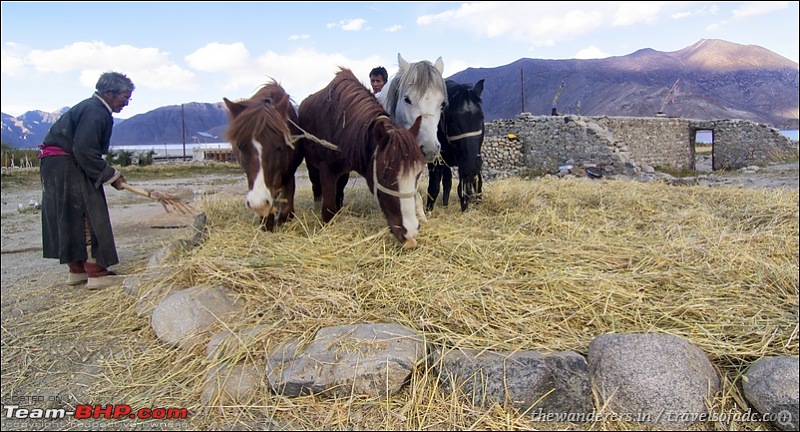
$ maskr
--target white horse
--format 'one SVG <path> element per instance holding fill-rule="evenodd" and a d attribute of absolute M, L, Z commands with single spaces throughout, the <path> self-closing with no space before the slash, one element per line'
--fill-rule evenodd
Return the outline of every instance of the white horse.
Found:
<path fill-rule="evenodd" d="M 422 122 L 417 138 L 419 144 L 427 162 L 432 162 L 440 153 L 440 144 L 436 134 L 442 112 L 447 100 L 447 92 L 443 74 L 444 66 L 441 56 L 436 60 L 435 65 L 428 61 L 409 63 L 398 53 L 399 72 L 392 77 L 377 97 L 394 122 L 401 127 L 407 129 L 411 127 L 418 117 L 422 116 Z"/>

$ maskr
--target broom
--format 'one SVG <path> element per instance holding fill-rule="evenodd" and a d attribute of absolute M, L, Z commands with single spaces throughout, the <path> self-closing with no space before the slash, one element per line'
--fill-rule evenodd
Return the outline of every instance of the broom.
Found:
<path fill-rule="evenodd" d="M 160 203 L 166 212 L 170 214 L 170 206 L 179 213 L 185 215 L 194 213 L 194 209 L 188 204 L 173 196 L 152 190 L 145 190 L 129 184 L 127 183 L 122 183 L 122 187 L 125 189 L 135 193 L 152 199 Z"/>

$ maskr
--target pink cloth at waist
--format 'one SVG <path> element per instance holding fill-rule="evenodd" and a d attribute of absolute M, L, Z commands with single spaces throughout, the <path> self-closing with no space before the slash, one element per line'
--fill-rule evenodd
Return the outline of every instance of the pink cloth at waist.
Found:
<path fill-rule="evenodd" d="M 39 147 L 40 151 L 38 156 L 39 160 L 49 156 L 72 156 L 72 154 L 68 152 L 57 146 L 41 144 Z"/>

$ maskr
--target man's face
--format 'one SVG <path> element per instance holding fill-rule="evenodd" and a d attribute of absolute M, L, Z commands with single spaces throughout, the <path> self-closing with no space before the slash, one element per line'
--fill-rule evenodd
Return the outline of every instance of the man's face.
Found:
<path fill-rule="evenodd" d="M 370 81 L 373 92 L 374 93 L 379 93 L 382 89 L 385 84 L 383 77 L 379 75 L 375 75 L 370 77 Z"/>

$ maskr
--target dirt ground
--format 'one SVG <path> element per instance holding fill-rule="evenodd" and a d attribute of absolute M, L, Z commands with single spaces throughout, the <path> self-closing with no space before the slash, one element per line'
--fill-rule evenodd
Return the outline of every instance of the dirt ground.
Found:
<path fill-rule="evenodd" d="M 86 370 L 86 354 L 76 341 L 66 340 L 57 346 L 37 346 L 37 339 L 28 328 L 33 320 L 46 320 L 57 316 L 62 306 L 91 294 L 84 285 L 66 286 L 67 267 L 54 260 L 42 258 L 41 217 L 35 205 L 42 195 L 38 185 L 15 187 L 2 185 L 2 399 L 4 406 L 11 404 L 27 408 L 47 408 L 47 401 L 54 396 L 79 393 L 79 389 L 64 389 L 76 385 L 75 377 Z M 154 252 L 163 247 L 166 241 L 191 226 L 193 217 L 171 213 L 167 214 L 159 204 L 132 193 L 107 188 L 107 196 L 121 263 L 111 268 L 121 274 L 129 274 L 142 269 Z M 199 177 L 148 181 L 133 184 L 140 187 L 174 195 L 191 203 L 202 196 L 230 197 L 243 200 L 246 184 L 244 175 L 229 174 Z M 698 184 L 710 187 L 722 185 L 751 188 L 768 188 L 783 187 L 798 190 L 798 162 L 730 173 L 703 173 Z M 3 430 L 29 430 L 40 429 L 61 430 L 85 427 L 85 423 L 34 423 L 30 420 L 20 421 L 3 417 Z M 309 187 L 301 179 L 299 187 Z"/>

